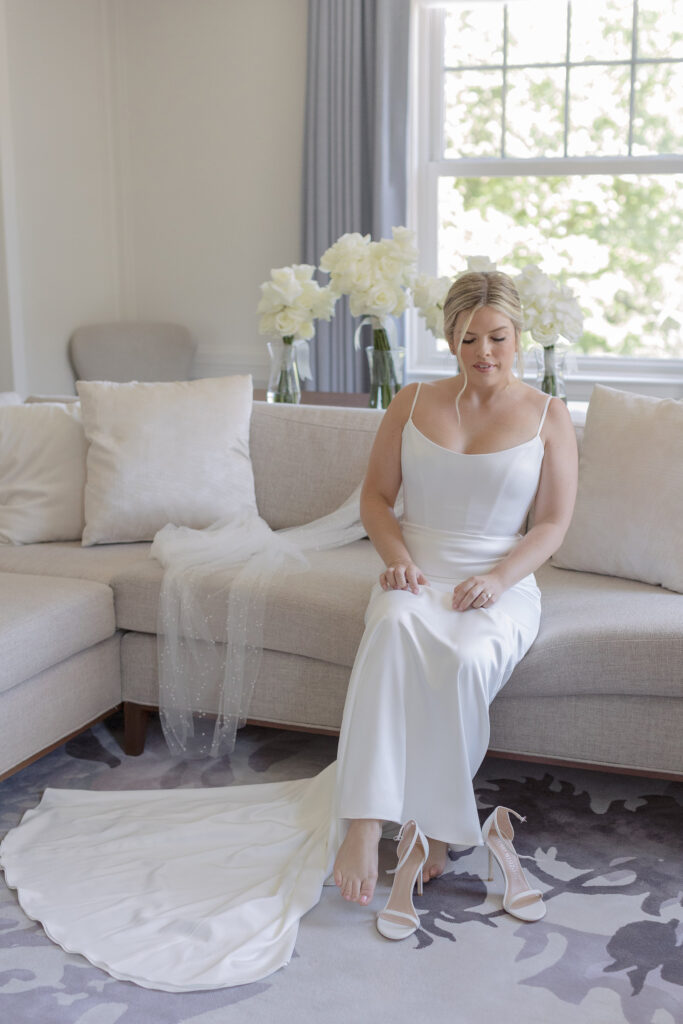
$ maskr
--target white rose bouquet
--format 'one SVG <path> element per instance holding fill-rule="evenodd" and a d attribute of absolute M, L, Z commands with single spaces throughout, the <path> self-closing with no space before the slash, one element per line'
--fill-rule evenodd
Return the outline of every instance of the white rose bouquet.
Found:
<path fill-rule="evenodd" d="M 373 346 L 369 353 L 372 379 L 370 405 L 386 408 L 394 394 L 401 388 L 397 368 L 398 352 L 390 345 L 387 317 L 400 315 L 405 311 L 416 270 L 417 252 L 414 243 L 414 233 L 404 227 L 392 227 L 392 238 L 373 242 L 369 235 L 354 233 L 343 234 L 321 257 L 320 268 L 330 274 L 330 286 L 337 295 L 349 295 L 351 315 L 363 318 L 355 337 L 355 345 L 359 348 L 359 332 L 364 323 L 370 322 L 373 329 Z"/>
<path fill-rule="evenodd" d="M 414 233 L 403 227 L 393 227 L 391 239 L 382 239 L 378 242 L 372 242 L 369 235 L 362 236 L 358 233 L 346 233 L 324 253 L 320 262 L 321 269 L 329 273 L 331 287 L 339 295 L 348 295 L 350 300 L 350 311 L 353 316 L 370 316 L 382 321 L 389 315 L 401 315 L 408 305 L 408 292 L 414 277 L 418 252 L 414 245 Z"/>
<path fill-rule="evenodd" d="M 300 397 L 298 378 L 311 378 L 308 342 L 314 335 L 314 321 L 318 319 L 331 320 L 337 295 L 329 286 L 321 287 L 312 279 L 316 268 L 305 263 L 271 270 L 271 279 L 260 286 L 261 296 L 257 309 L 260 315 L 259 328 L 260 333 L 275 339 L 269 346 L 275 369 L 268 386 L 269 401 L 298 402 Z"/>
<path fill-rule="evenodd" d="M 548 394 L 566 398 L 563 375 L 561 368 L 566 357 L 564 353 L 560 354 L 560 370 L 557 362 L 556 343 L 561 335 L 570 343 L 578 341 L 582 333 L 583 314 L 573 293 L 567 286 L 554 281 L 535 265 L 528 265 L 515 280 L 522 304 L 524 319 L 524 329 L 529 331 L 532 338 L 543 348 L 536 351 L 541 391 Z"/>

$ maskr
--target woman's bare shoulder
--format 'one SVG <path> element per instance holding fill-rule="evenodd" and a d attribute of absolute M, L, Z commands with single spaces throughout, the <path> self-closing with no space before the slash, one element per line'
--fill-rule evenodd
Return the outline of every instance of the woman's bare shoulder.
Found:
<path fill-rule="evenodd" d="M 425 398 L 429 401 L 442 396 L 446 396 L 452 388 L 452 377 L 433 381 L 415 382 L 403 386 L 392 400 L 385 414 L 390 416 L 392 420 L 406 422 L 409 417 L 419 390 L 420 402 Z"/>

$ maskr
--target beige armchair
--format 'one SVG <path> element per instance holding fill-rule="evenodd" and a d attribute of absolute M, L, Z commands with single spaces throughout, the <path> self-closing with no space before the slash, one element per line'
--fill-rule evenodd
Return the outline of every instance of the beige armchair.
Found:
<path fill-rule="evenodd" d="M 187 328 L 176 324 L 160 323 L 115 322 L 83 326 L 76 329 L 71 336 L 68 349 L 71 366 L 77 380 L 102 380 L 118 382 L 137 381 L 177 381 L 190 379 L 196 346 Z"/>

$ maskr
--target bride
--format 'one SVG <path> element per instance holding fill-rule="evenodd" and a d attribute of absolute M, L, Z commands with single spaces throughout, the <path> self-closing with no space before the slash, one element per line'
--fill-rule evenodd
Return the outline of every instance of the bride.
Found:
<path fill-rule="evenodd" d="M 351 823 L 335 862 L 334 877 L 345 899 L 367 904 L 372 898 L 377 875 L 377 847 L 383 821 L 405 822 L 395 889 L 377 927 L 397 938 L 413 933 L 418 924 L 409 894 L 414 880 L 427 882 L 444 871 L 449 844 L 473 845 L 483 842 L 471 781 L 487 750 L 489 734 L 488 706 L 537 636 L 541 598 L 532 573 L 558 548 L 569 525 L 576 491 L 577 463 L 575 435 L 566 407 L 523 383 L 514 374 L 523 316 L 514 283 L 503 273 L 464 273 L 451 287 L 444 306 L 445 336 L 461 370 L 457 376 L 401 390 L 384 416 L 370 458 L 361 498 L 362 523 L 386 566 L 370 598 L 364 632 L 349 685 L 339 745 L 336 813 Z M 512 833 L 506 809 L 500 808 L 483 830 L 494 857 L 508 862 L 506 908 L 527 920 L 543 914 L 540 894 L 529 890 L 510 844 Z M 405 513 L 400 523 L 392 511 L 403 482 Z M 522 537 L 532 507 L 534 524 Z"/>
<path fill-rule="evenodd" d="M 481 829 L 471 781 L 489 745 L 489 705 L 537 636 L 541 598 L 532 573 L 559 547 L 570 520 L 576 488 L 577 460 L 574 432 L 565 406 L 522 383 L 513 373 L 522 325 L 520 301 L 511 278 L 497 272 L 463 274 L 450 288 L 444 311 L 447 340 L 461 370 L 456 377 L 402 389 L 384 415 L 370 459 L 361 499 L 362 523 L 385 564 L 366 611 L 366 624 L 349 685 L 336 762 L 312 780 L 199 790 L 111 792 L 49 791 L 2 843 L 0 862 L 27 915 L 41 922 L 50 938 L 117 977 L 172 992 L 205 989 L 256 981 L 289 962 L 300 917 L 317 902 L 330 869 L 344 899 L 368 905 L 377 881 L 377 844 L 385 821 L 400 824 L 397 867 L 390 898 L 376 925 L 387 938 L 402 939 L 419 927 L 411 892 L 443 871 L 449 844 L 486 845 L 505 873 L 505 909 L 525 920 L 537 920 L 544 912 L 540 893 L 530 889 L 515 854 L 508 808 L 497 808 Z M 209 557 L 216 535 L 199 537 L 197 565 Z M 393 509 L 402 483 L 405 513 L 398 519 Z M 271 543 L 265 535 L 255 561 L 269 557 Z M 260 568 L 247 583 L 258 589 Z"/>

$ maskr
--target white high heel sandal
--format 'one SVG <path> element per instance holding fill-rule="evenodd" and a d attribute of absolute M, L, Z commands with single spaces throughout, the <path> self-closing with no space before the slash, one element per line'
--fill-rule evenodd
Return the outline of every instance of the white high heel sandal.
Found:
<path fill-rule="evenodd" d="M 428 841 L 415 821 L 411 819 L 402 825 L 397 837 L 399 861 L 396 868 L 388 872 L 395 876 L 387 903 L 382 911 L 377 915 L 376 924 L 377 929 L 384 937 L 394 940 L 401 940 L 408 937 L 416 931 L 420 922 L 413 903 L 412 894 L 416 881 L 419 895 L 423 892 L 422 870 L 427 859 L 429 851 Z M 417 864 L 414 856 L 412 865 L 407 863 L 418 843 L 422 848 L 422 856 Z M 407 835 L 412 825 L 412 836 L 402 852 L 399 844 Z M 392 918 L 401 918 L 407 920 L 404 924 Z"/>
<path fill-rule="evenodd" d="M 510 914 L 525 922 L 536 922 L 547 914 L 541 891 L 536 889 L 531 889 L 512 843 L 514 832 L 508 814 L 513 814 L 521 821 L 527 820 L 514 810 L 498 805 L 487 819 L 482 827 L 483 838 L 489 851 L 489 881 L 493 880 L 493 858 L 497 861 L 505 880 L 505 890 L 503 898 L 503 907 Z"/>

